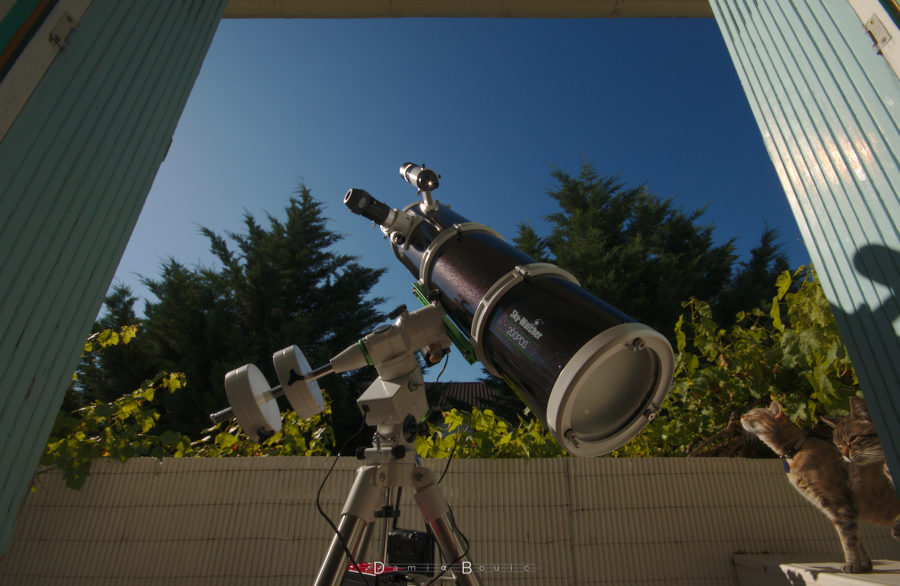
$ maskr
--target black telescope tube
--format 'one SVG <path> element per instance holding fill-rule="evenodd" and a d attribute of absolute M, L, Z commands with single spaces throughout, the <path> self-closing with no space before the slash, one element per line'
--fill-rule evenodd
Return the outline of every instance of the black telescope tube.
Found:
<path fill-rule="evenodd" d="M 422 218 L 402 242 L 390 242 L 397 259 L 435 295 L 450 319 L 472 340 L 478 358 L 493 374 L 501 376 L 547 427 L 562 447 L 575 456 L 599 456 L 615 450 L 636 435 L 659 411 L 672 379 L 674 359 L 670 345 L 662 335 L 586 291 L 568 273 L 553 265 L 541 263 L 508 243 L 484 225 L 473 223 L 441 203 L 429 211 L 414 203 L 404 211 Z"/>
<path fill-rule="evenodd" d="M 344 204 L 354 213 L 367 218 L 380 225 L 384 225 L 391 211 L 387 205 L 372 196 L 364 190 L 356 188 L 351 188 L 345 195 L 344 200 Z"/>

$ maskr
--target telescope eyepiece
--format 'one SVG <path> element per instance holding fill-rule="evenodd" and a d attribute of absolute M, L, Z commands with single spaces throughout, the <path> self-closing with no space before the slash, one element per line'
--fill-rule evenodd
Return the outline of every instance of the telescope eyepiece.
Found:
<path fill-rule="evenodd" d="M 378 224 L 383 226 L 387 220 L 391 210 L 387 205 L 375 198 L 365 190 L 356 188 L 351 188 L 345 195 L 344 200 L 344 204 L 354 213 L 367 218 Z"/>
<path fill-rule="evenodd" d="M 407 162 L 402 164 L 399 170 L 401 177 L 420 191 L 429 192 L 439 187 L 439 176 L 432 170 L 428 169 L 423 165 L 417 165 L 411 162 Z"/>

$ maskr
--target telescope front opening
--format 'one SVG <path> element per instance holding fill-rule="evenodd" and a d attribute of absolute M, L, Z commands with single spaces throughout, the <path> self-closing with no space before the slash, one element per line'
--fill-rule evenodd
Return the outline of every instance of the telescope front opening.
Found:
<path fill-rule="evenodd" d="M 661 406 L 671 381 L 674 359 L 670 344 L 661 334 L 640 323 L 632 322 L 615 326 L 597 335 L 579 349 L 563 369 L 555 382 L 547 403 L 547 424 L 550 431 L 564 449 L 573 455 L 591 457 L 601 456 L 619 448 L 636 435 L 653 419 Z"/>
<path fill-rule="evenodd" d="M 596 368 L 585 374 L 580 385 L 580 391 L 573 399 L 571 428 L 577 438 L 593 441 L 601 440 L 620 430 L 643 409 L 649 392 L 653 387 L 653 382 L 658 371 L 658 362 L 650 352 L 634 350 L 626 345 L 615 356 L 611 356 L 605 368 Z"/>

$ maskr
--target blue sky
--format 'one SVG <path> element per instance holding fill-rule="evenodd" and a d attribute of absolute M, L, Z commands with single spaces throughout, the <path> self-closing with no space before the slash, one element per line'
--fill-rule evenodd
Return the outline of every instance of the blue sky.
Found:
<path fill-rule="evenodd" d="M 618 174 L 627 185 L 642 185 L 689 211 L 706 205 L 705 222 L 714 224 L 720 242 L 734 237 L 742 255 L 755 245 L 765 225 L 778 228 L 792 265 L 806 264 L 809 258 L 715 22 L 711 19 L 520 20 L 508 19 L 369 19 L 365 20 L 224 20 L 220 25 L 114 280 L 144 295 L 138 276 L 155 277 L 169 256 L 189 265 L 214 263 L 198 227 L 239 232 L 245 211 L 262 219 L 267 211 L 278 216 L 300 181 L 326 204 L 331 229 L 345 235 L 339 251 L 357 255 L 364 266 L 389 268 L 373 293 L 390 299 L 385 308 L 416 303 L 409 292 L 413 277 L 398 263 L 377 229 L 342 206 L 343 195 L 349 187 L 361 187 L 391 206 L 401 207 L 417 199 L 414 190 L 400 179 L 397 169 L 406 160 L 426 163 L 443 176 L 435 197 L 471 220 L 489 225 L 511 240 L 520 222 L 529 221 L 542 232 L 544 216 L 557 210 L 548 194 L 554 166 L 575 175 L 587 161 L 601 174 Z M 482 373 L 454 352 L 443 380 L 476 380 Z"/>

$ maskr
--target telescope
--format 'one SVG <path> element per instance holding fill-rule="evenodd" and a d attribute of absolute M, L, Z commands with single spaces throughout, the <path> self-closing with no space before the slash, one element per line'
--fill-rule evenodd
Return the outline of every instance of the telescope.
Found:
<path fill-rule="evenodd" d="M 431 197 L 431 192 L 438 187 L 438 175 L 423 165 L 404 163 L 400 168 L 401 177 L 428 195 L 401 210 L 387 206 L 362 189 L 349 189 L 343 201 L 351 211 L 374 221 L 388 237 L 395 256 L 409 271 L 430 300 L 436 301 L 473 346 L 475 358 L 493 375 L 503 379 L 546 426 L 560 445 L 569 453 L 578 456 L 600 456 L 621 447 L 655 418 L 671 383 L 674 365 L 673 350 L 664 336 L 583 289 L 574 275 L 555 265 L 539 262 L 506 242 L 496 231 L 482 224 L 472 222 Z"/>
<path fill-rule="evenodd" d="M 667 338 L 583 289 L 574 275 L 553 264 L 539 262 L 504 241 L 496 231 L 482 224 L 472 222 L 434 199 L 440 176 L 423 165 L 403 163 L 399 175 L 414 187 L 422 199 L 401 209 L 392 208 L 361 189 L 349 189 L 343 201 L 351 211 L 373 221 L 388 238 L 396 258 L 416 277 L 415 292 L 425 306 L 412 312 L 402 305 L 388 315 L 394 322 L 376 329 L 332 358 L 327 365 L 312 369 L 297 345 L 275 352 L 272 359 L 279 384 L 271 388 L 261 371 L 251 363 L 227 372 L 224 383 L 230 407 L 210 416 L 214 424 L 234 416 L 251 439 L 260 442 L 281 429 L 281 417 L 275 399 L 283 394 L 301 417 L 309 418 L 325 408 L 317 380 L 328 375 L 373 366 L 379 375 L 356 400 L 367 425 L 376 427 L 371 446 L 357 455 L 366 462 L 359 467 L 330 546 L 315 582 L 316 586 L 338 586 L 352 566 L 362 576 L 357 559 L 365 551 L 376 518 L 386 522 L 381 538 L 382 563 L 403 558 L 413 541 L 423 552 L 437 544 L 457 584 L 478 586 L 478 577 L 470 572 L 469 547 L 428 468 L 419 463 L 414 451 L 419 425 L 429 413 L 424 381 L 416 353 L 428 364 L 437 364 L 454 342 L 470 362 L 480 361 L 488 372 L 503 379 L 541 421 L 565 450 L 575 456 L 601 456 L 622 446 L 655 418 L 671 383 L 675 358 Z M 414 537 L 389 531 L 387 521 L 400 513 L 392 505 L 391 491 L 411 487 L 428 531 Z M 440 575 L 423 578 L 432 584 Z"/>

